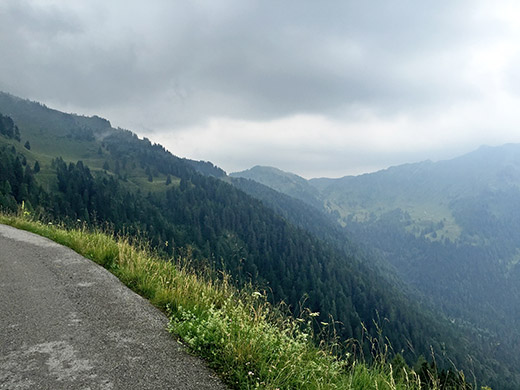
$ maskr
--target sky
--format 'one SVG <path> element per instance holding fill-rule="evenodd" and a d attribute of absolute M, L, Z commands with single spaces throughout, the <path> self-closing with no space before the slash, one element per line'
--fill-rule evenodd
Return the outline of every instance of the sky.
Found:
<path fill-rule="evenodd" d="M 378 1 L 234 0 L 147 0 L 0 0 L 0 90 L 67 112 L 106 117 L 114 127 L 126 128 L 161 144 L 177 156 L 212 162 L 230 173 L 259 165 L 273 166 L 307 177 L 337 177 L 374 171 L 403 163 L 451 158 L 471 151 L 481 146 L 520 142 L 520 5 L 517 1 L 439 0 L 430 2 L 411 0 Z"/>

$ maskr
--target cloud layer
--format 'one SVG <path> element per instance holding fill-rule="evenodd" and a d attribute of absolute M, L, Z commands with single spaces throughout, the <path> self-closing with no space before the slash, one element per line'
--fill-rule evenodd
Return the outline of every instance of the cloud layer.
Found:
<path fill-rule="evenodd" d="M 512 1 L 438 1 L 428 5 L 413 0 L 353 2 L 271 1 L 126 1 L 4 0 L 0 5 L 0 89 L 70 111 L 105 116 L 115 124 L 160 141 L 177 155 L 211 160 L 229 170 L 243 169 L 255 164 L 274 165 L 308 176 L 339 175 L 377 169 L 411 159 L 444 158 L 485 143 L 520 142 L 515 133 L 520 121 L 515 112 L 520 92 L 518 6 Z"/>

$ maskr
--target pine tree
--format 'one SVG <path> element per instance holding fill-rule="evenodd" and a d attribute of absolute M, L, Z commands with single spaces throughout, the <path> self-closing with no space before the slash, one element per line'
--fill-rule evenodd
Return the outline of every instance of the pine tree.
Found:
<path fill-rule="evenodd" d="M 20 130 L 19 130 L 18 126 L 15 126 L 14 129 L 14 137 L 16 141 L 20 142 L 21 140 Z"/>

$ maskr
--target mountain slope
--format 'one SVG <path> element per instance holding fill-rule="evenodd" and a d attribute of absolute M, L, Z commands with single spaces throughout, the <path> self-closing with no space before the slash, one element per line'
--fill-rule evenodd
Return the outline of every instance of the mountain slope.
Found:
<path fill-rule="evenodd" d="M 317 321 L 328 322 L 331 314 L 338 323 L 338 333 L 344 340 L 353 337 L 361 340 L 365 331 L 377 338 L 378 326 L 372 321 L 378 317 L 387 321 L 384 335 L 391 341 L 396 351 L 402 351 L 411 363 L 421 354 L 427 354 L 431 344 L 437 350 L 442 350 L 442 340 L 451 340 L 447 349 L 450 356 L 462 362 L 467 354 L 474 352 L 443 320 L 433 321 L 389 282 L 353 253 L 335 248 L 307 231 L 293 225 L 260 202 L 222 180 L 201 175 L 198 171 L 220 176 L 219 170 L 209 163 L 195 163 L 173 156 L 162 147 L 125 130 L 111 128 L 109 122 L 100 118 L 88 118 L 58 112 L 37 104 L 3 94 L 0 99 L 0 112 L 9 113 L 20 130 L 22 140 L 1 137 L 1 159 L 9 166 L 0 172 L 0 183 L 4 183 L 0 191 L 7 207 L 13 209 L 24 200 L 27 210 L 70 223 L 84 222 L 90 225 L 108 225 L 116 232 L 147 235 L 158 251 L 177 256 L 181 254 L 191 256 L 194 264 L 209 263 L 211 267 L 228 271 L 238 283 L 252 282 L 266 288 L 274 301 L 285 301 L 296 313 L 303 298 L 308 309 L 321 314 Z M 365 342 L 362 346 L 366 356 L 370 357 L 370 345 Z M 28 140 L 31 145 L 30 149 L 23 146 Z M 38 173 L 34 168 L 37 162 L 40 167 Z"/>
<path fill-rule="evenodd" d="M 397 271 L 401 278 L 430 299 L 436 307 L 469 332 L 486 341 L 482 343 L 487 355 L 495 358 L 511 371 L 508 375 L 518 381 L 519 373 L 515 366 L 519 365 L 520 327 L 520 277 L 520 231 L 518 210 L 520 205 L 520 145 L 505 145 L 501 147 L 483 147 L 476 151 L 452 160 L 437 162 L 425 162 L 394 167 L 375 173 L 338 179 L 313 179 L 307 182 L 319 191 L 323 209 L 328 210 L 350 233 L 357 240 L 370 246 Z M 262 180 L 273 185 L 277 180 Z M 284 187 L 278 186 L 277 190 L 284 191 Z"/>
<path fill-rule="evenodd" d="M 415 246 L 425 245 L 429 248 L 421 253 L 438 253 L 437 246 L 447 251 L 451 264 L 469 255 L 466 265 L 474 270 L 480 261 L 485 268 L 487 276 L 496 275 L 498 286 L 511 280 L 511 275 L 516 275 L 520 238 L 517 227 L 519 219 L 517 213 L 520 197 L 520 145 L 505 145 L 497 148 L 484 147 L 474 152 L 452 160 L 435 163 L 428 162 L 397 167 L 372 174 L 334 180 L 320 179 L 310 181 L 320 192 L 326 200 L 327 207 L 341 215 L 340 220 L 352 230 L 363 230 L 374 239 L 377 226 L 388 230 L 393 229 L 403 235 L 402 242 L 415 242 Z M 387 258 L 409 274 L 416 272 L 410 279 L 419 285 L 428 281 L 424 278 L 419 281 L 420 267 L 413 266 L 411 258 L 403 264 L 399 263 L 398 253 Z M 492 304 L 494 308 L 507 305 L 509 293 L 504 292 L 503 296 L 494 300 Z M 467 277 L 469 284 L 484 273 L 481 268 L 478 274 L 470 273 Z M 486 296 L 479 295 L 480 303 L 486 302 Z M 432 262 L 425 258 L 421 264 L 425 265 Z M 377 235 L 382 238 L 383 232 Z"/>

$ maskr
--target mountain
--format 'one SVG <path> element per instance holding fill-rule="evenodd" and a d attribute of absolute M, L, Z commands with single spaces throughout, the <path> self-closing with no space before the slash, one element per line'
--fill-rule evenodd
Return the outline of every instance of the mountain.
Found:
<path fill-rule="evenodd" d="M 365 260 L 337 249 L 308 231 L 294 225 L 257 200 L 221 179 L 223 173 L 210 163 L 194 162 L 171 155 L 162 146 L 138 137 L 130 131 L 112 128 L 109 121 L 96 117 L 86 117 L 64 113 L 6 94 L 0 94 L 0 112 L 8 116 L 19 129 L 20 139 L 1 137 L 1 161 L 2 205 L 13 210 L 23 201 L 27 210 L 49 219 L 73 223 L 78 220 L 91 226 L 107 225 L 115 231 L 146 236 L 159 251 L 175 256 L 190 256 L 195 264 L 207 263 L 213 268 L 225 270 L 239 283 L 252 282 L 268 290 L 274 301 L 285 301 L 296 313 L 303 299 L 310 310 L 320 313 L 319 321 L 327 322 L 331 314 L 338 322 L 338 332 L 344 340 L 353 337 L 361 339 L 365 329 L 374 336 L 378 333 L 373 321 L 378 314 L 399 325 L 388 327 L 386 334 L 397 350 L 403 350 L 410 362 L 421 353 L 427 354 L 430 345 L 440 346 L 441 342 L 423 330 L 432 322 L 384 278 L 377 274 Z M 370 355 L 370 345 L 363 344 L 366 354 Z M 445 337 L 454 339 L 447 327 Z M 416 346 L 416 351 L 410 351 L 409 342 Z M 437 324 L 440 330 L 444 326 L 441 320 Z"/>
<path fill-rule="evenodd" d="M 491 328 L 497 314 L 516 329 L 519 319 L 511 310 L 511 304 L 520 304 L 518 279 L 520 242 L 518 206 L 520 201 L 520 145 L 485 147 L 461 157 L 436 163 L 426 162 L 395 167 L 377 173 L 333 180 L 319 179 L 309 181 L 326 200 L 323 205 L 340 216 L 339 221 L 357 234 L 374 243 L 387 253 L 386 258 L 398 268 L 405 279 L 433 295 L 452 317 L 458 318 L 461 304 L 479 325 Z M 385 243 L 386 231 L 400 235 Z M 477 313 L 487 309 L 487 314 L 483 317 Z M 445 272 L 450 269 L 456 272 Z"/>
<path fill-rule="evenodd" d="M 520 331 L 520 214 L 520 145 L 510 144 L 497 147 L 483 147 L 471 153 L 451 160 L 436 162 L 428 161 L 398 166 L 374 173 L 337 179 L 310 179 L 306 184 L 314 188 L 308 195 L 322 200 L 320 207 L 345 228 L 351 238 L 371 248 L 409 285 L 454 322 L 488 341 L 484 344 L 486 353 L 509 366 L 509 377 L 518 379 L 518 371 L 511 367 L 519 363 Z M 258 180 L 269 185 L 274 189 L 286 193 L 286 186 L 277 185 L 278 172 L 271 170 L 271 178 L 262 177 Z"/>
<path fill-rule="evenodd" d="M 320 208 L 322 203 L 319 197 L 319 192 L 303 178 L 291 173 L 285 172 L 276 168 L 260 166 L 256 166 L 252 168 L 241 172 L 231 173 L 229 177 L 237 177 L 251 179 L 268 187 L 273 188 L 280 192 L 302 201 L 315 207 Z"/>
<path fill-rule="evenodd" d="M 519 160 L 518 153 L 520 145 L 505 145 L 497 148 L 485 147 L 456 159 L 434 163 L 429 161 L 390 168 L 386 170 L 366 175 L 345 177 L 341 179 L 313 179 L 308 182 L 317 189 L 326 201 L 326 207 L 330 210 L 336 210 L 344 217 L 348 215 L 356 219 L 366 219 L 367 213 L 374 213 L 379 216 L 384 213 L 398 208 L 406 209 L 415 223 L 422 221 L 442 222 L 446 218 L 446 227 L 440 232 L 442 237 L 457 239 L 461 233 L 460 226 L 454 219 L 453 201 L 476 196 L 487 191 L 509 190 L 518 187 L 520 182 Z"/>
<path fill-rule="evenodd" d="M 346 178 L 335 181 L 320 180 L 312 182 L 328 200 L 327 206 L 341 215 L 340 219 L 355 236 L 376 246 L 399 271 L 403 279 L 427 294 L 454 321 L 479 329 L 480 333 L 490 335 L 496 340 L 495 347 L 488 352 L 503 359 L 517 360 L 520 343 L 520 257 L 520 216 L 518 212 L 520 204 L 520 145 L 505 145 L 500 147 L 483 147 L 474 152 L 452 160 L 435 163 L 412 164 L 357 178 Z M 369 188 L 378 189 L 365 198 Z"/>
<path fill-rule="evenodd" d="M 362 225 L 351 224 L 348 215 L 337 205 L 325 199 L 323 194 L 337 193 L 329 182 L 326 190 L 315 183 L 272 169 L 279 177 L 274 179 L 302 200 L 296 200 L 249 180 L 226 176 L 224 171 L 208 162 L 187 160 L 172 155 L 165 148 L 127 130 L 115 129 L 103 118 L 66 114 L 37 103 L 0 93 L 0 110 L 6 130 L 0 136 L 0 206 L 14 211 L 24 202 L 25 211 L 51 221 L 92 226 L 106 226 L 117 234 L 145 236 L 158 252 L 175 257 L 188 257 L 192 265 L 226 271 L 238 285 L 250 283 L 266 290 L 273 302 L 285 302 L 296 315 L 302 304 L 317 314 L 316 329 L 334 317 L 337 334 L 343 341 L 357 339 L 362 353 L 369 359 L 374 343 L 390 342 L 394 352 L 401 352 L 411 364 L 430 354 L 430 345 L 436 352 L 438 367 L 451 368 L 451 362 L 491 384 L 499 383 L 501 388 L 514 388 L 518 382 L 515 359 L 503 365 L 502 354 L 490 353 L 489 334 L 477 341 L 478 330 L 460 322 L 453 324 L 445 314 L 433 311 L 413 296 L 413 288 L 403 289 L 403 280 L 413 287 L 412 279 L 403 274 L 398 262 L 389 262 L 377 240 L 374 245 L 385 265 L 371 256 L 371 250 L 362 250 L 356 241 L 366 242 L 367 234 Z"/>

